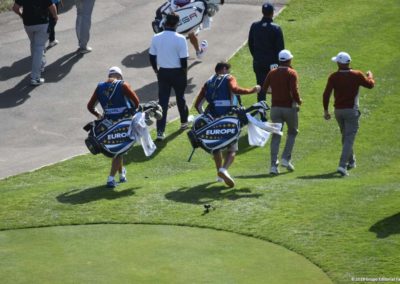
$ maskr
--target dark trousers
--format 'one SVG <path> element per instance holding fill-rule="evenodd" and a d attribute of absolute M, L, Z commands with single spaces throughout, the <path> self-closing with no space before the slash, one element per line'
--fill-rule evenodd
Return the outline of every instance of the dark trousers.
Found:
<path fill-rule="evenodd" d="M 49 36 L 49 42 L 51 42 L 55 40 L 55 27 L 57 22 L 55 20 L 50 13 L 49 20 L 48 30 Z M 57 14 L 58 12 L 58 10 L 59 4 L 55 4 L 56 6 Z"/>
<path fill-rule="evenodd" d="M 253 62 L 253 70 L 255 74 L 257 83 L 259 85 L 262 87 L 265 80 L 270 70 L 270 64 L 262 64 Z M 257 95 L 257 101 L 265 101 L 266 99 L 266 91 L 262 91 L 264 90 L 262 88 L 261 90 Z"/>
<path fill-rule="evenodd" d="M 163 115 L 162 119 L 157 121 L 157 132 L 163 132 L 165 131 L 168 108 L 169 101 L 171 93 L 171 89 L 173 88 L 176 96 L 176 100 L 180 117 L 181 124 L 187 122 L 188 118 L 189 111 L 185 101 L 184 94 L 187 84 L 187 77 L 185 72 L 180 68 L 176 68 L 170 69 L 160 68 L 158 74 L 159 99 L 159 103 L 163 110 Z"/>

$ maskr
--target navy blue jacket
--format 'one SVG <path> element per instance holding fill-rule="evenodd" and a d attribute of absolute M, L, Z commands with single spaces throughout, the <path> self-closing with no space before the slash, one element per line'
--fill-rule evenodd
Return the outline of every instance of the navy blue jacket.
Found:
<path fill-rule="evenodd" d="M 251 26 L 249 33 L 248 41 L 248 45 L 251 53 L 253 57 L 253 63 L 259 65 L 264 65 L 268 66 L 272 64 L 279 64 L 278 56 L 279 52 L 284 49 L 284 43 L 283 34 L 281 29 L 279 25 L 275 24 L 272 19 L 264 17 L 260 21 L 254 22 Z"/>

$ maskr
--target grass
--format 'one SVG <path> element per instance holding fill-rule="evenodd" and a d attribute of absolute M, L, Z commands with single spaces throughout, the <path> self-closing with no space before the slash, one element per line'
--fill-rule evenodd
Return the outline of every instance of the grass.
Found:
<path fill-rule="evenodd" d="M 400 2 L 396 0 L 378 1 L 344 1 L 292 0 L 276 21 L 283 27 L 287 47 L 295 56 L 293 64 L 300 76 L 300 92 L 304 101 L 300 116 L 300 129 L 293 156 L 297 171 L 272 178 L 268 175 L 269 148 L 252 148 L 247 145 L 245 130 L 240 141 L 240 152 L 230 171 L 238 184 L 233 190 L 215 183 L 215 170 L 210 156 L 200 150 L 196 152 L 191 163 L 186 162 L 191 149 L 185 133 L 173 132 L 179 125 L 174 122 L 167 127 L 170 135 L 153 157 L 146 159 L 138 145 L 127 156 L 128 183 L 120 186 L 114 191 L 107 191 L 102 187 L 109 170 L 109 160 L 101 156 L 86 155 L 33 172 L 20 175 L 0 181 L 0 230 L 21 228 L 60 225 L 103 223 L 139 223 L 184 225 L 214 228 L 252 236 L 281 245 L 303 255 L 323 269 L 335 283 L 351 283 L 351 277 L 400 277 L 400 262 L 398 256 L 400 245 L 400 185 L 399 181 L 400 163 L 400 116 L 397 109 L 399 104 L 400 74 L 396 63 L 400 61 L 400 31 L 398 21 Z M 340 139 L 337 124 L 333 121 L 327 122 L 322 119 L 322 94 L 328 75 L 336 69 L 330 58 L 340 51 L 348 51 L 352 56 L 354 69 L 372 69 L 376 78 L 376 87 L 372 90 L 361 89 L 361 126 L 355 145 L 358 164 L 349 177 L 339 178 L 334 174 L 340 154 Z M 249 52 L 245 47 L 231 61 L 234 73 L 241 85 L 252 86 L 254 82 Z M 204 203 L 212 203 L 217 209 L 202 217 Z M 248 105 L 255 101 L 254 97 L 248 97 L 243 101 Z"/>
<path fill-rule="evenodd" d="M 13 0 L 0 0 L 0 13 L 2 12 L 11 10 L 11 8 L 14 2 Z"/>
<path fill-rule="evenodd" d="M 207 282 L 230 283 L 269 283 L 274 284 L 290 283 L 301 278 L 306 283 L 325 284 L 331 283 L 325 274 L 303 257 L 281 247 L 264 241 L 222 231 L 185 227 L 138 225 L 116 225 L 66 226 L 21 230 L 11 230 L 3 232 L 2 237 L 9 240 L 7 250 L 3 250 L 0 266 L 7 274 L 2 274 L 2 283 L 34 283 L 38 282 L 53 283 L 203 283 Z M 178 242 L 180 250 L 175 250 Z"/>

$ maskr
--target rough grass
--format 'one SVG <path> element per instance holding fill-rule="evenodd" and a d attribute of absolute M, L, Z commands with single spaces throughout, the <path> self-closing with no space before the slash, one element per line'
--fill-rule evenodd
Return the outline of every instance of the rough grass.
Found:
<path fill-rule="evenodd" d="M 127 156 L 128 183 L 121 185 L 114 191 L 108 191 L 103 187 L 109 168 L 109 160 L 101 156 L 86 155 L 53 166 L 0 181 L 0 230 L 29 227 L 95 223 L 138 223 L 173 224 L 214 228 L 249 235 L 279 244 L 303 255 L 319 266 L 337 283 L 351 283 L 351 277 L 399 277 L 400 221 L 400 158 L 399 71 L 397 65 L 399 61 L 400 32 L 398 19 L 400 0 L 387 0 L 383 6 L 381 1 L 345 0 L 322 1 L 312 0 L 292 0 L 277 20 L 283 27 L 287 47 L 295 56 L 293 64 L 300 75 L 300 91 L 304 101 L 300 116 L 300 130 L 293 157 L 297 171 L 272 178 L 268 175 L 269 147 L 256 149 L 248 146 L 244 130 L 240 143 L 240 152 L 230 171 L 238 184 L 233 190 L 215 182 L 215 171 L 211 157 L 198 149 L 191 164 L 186 162 L 191 149 L 185 134 L 173 131 L 179 126 L 174 122 L 168 126 L 169 136 L 152 158 L 146 159 L 138 145 Z M 340 51 L 347 51 L 352 55 L 354 68 L 363 70 L 372 69 L 378 85 L 372 90 L 361 89 L 361 128 L 356 140 L 357 166 L 346 179 L 334 174 L 340 154 L 340 140 L 338 128 L 335 121 L 323 121 L 322 94 L 328 75 L 337 68 L 329 59 Z M 254 82 L 248 50 L 244 47 L 231 61 L 234 73 L 242 85 L 251 86 Z M 204 203 L 211 203 L 218 209 L 202 216 Z M 248 105 L 255 101 L 255 97 L 248 97 L 243 101 Z"/>
<path fill-rule="evenodd" d="M 0 0 L 0 13 L 6 11 L 11 10 L 11 8 L 14 2 L 13 0 Z"/>

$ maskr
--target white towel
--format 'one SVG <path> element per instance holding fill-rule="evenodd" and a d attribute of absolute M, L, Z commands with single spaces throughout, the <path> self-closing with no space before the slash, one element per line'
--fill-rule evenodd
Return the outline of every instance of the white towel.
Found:
<path fill-rule="evenodd" d="M 128 131 L 128 135 L 133 139 L 134 139 L 140 143 L 142 147 L 144 152 L 147 157 L 152 155 L 156 149 L 156 146 L 153 141 L 150 135 L 149 131 L 145 122 L 145 114 L 142 112 L 138 112 L 132 117 L 132 122 Z"/>
<path fill-rule="evenodd" d="M 283 134 L 281 130 L 282 128 L 282 123 L 274 123 L 264 122 L 260 121 L 247 113 L 246 115 L 249 122 L 248 125 L 248 139 L 249 145 L 254 146 L 264 147 L 268 140 L 272 132 L 273 133 L 282 136 Z"/>

